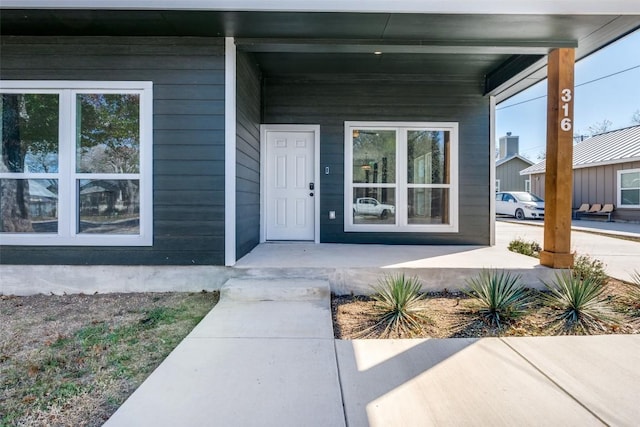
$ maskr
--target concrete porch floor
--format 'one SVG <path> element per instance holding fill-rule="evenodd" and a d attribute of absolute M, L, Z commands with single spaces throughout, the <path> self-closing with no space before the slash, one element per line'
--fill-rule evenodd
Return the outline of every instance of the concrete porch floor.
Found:
<path fill-rule="evenodd" d="M 233 269 L 238 270 L 240 277 L 283 278 L 304 278 L 329 280 L 332 292 L 339 294 L 370 294 L 370 285 L 376 284 L 380 277 L 386 274 L 403 273 L 421 278 L 424 291 L 458 290 L 465 286 L 467 279 L 476 275 L 483 269 L 503 269 L 521 275 L 525 285 L 531 287 L 541 287 L 541 280 L 551 280 L 555 271 L 540 265 L 537 259 L 508 251 L 505 246 L 427 246 L 334 244 L 292 243 L 262 243 L 237 262 Z"/>

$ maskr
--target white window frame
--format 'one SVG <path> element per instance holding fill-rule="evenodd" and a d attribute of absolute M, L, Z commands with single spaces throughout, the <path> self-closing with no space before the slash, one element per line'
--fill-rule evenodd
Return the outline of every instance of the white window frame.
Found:
<path fill-rule="evenodd" d="M 500 192 L 500 179 L 496 179 L 495 182 L 495 193 Z"/>
<path fill-rule="evenodd" d="M 458 232 L 458 218 L 459 214 L 458 199 L 458 122 L 393 122 L 361 121 L 345 121 L 344 125 L 345 131 L 344 204 L 344 232 L 426 232 L 451 233 Z M 396 189 L 396 224 L 353 224 L 353 133 L 354 129 L 379 130 L 391 130 L 396 132 L 396 182 L 388 186 Z M 407 132 L 412 130 L 429 130 L 450 132 L 450 149 L 448 163 L 450 170 L 450 184 L 409 184 L 406 174 L 407 168 Z M 449 214 L 450 222 L 446 224 L 408 224 L 408 189 L 413 187 L 428 188 L 449 188 Z"/>
<path fill-rule="evenodd" d="M 1 179 L 58 179 L 58 233 L 10 233 L 0 232 L 0 245 L 61 246 L 151 246 L 153 242 L 153 176 L 152 172 L 153 160 L 153 82 L 145 81 L 29 81 L 6 80 L 0 82 L 0 92 L 5 93 L 48 93 L 59 94 L 59 126 L 58 173 L 53 174 L 37 173 L 0 173 Z M 140 133 L 139 174 L 124 174 L 76 173 L 75 110 L 76 106 L 75 95 L 79 93 L 134 93 L 139 95 L 140 105 Z M 78 199 L 76 185 L 77 179 L 139 179 L 140 214 L 139 235 L 78 233 L 76 229 L 78 210 Z"/>
<path fill-rule="evenodd" d="M 526 179 L 525 182 L 525 192 L 527 192 L 531 193 L 531 179 Z"/>
<path fill-rule="evenodd" d="M 627 208 L 632 209 L 636 209 L 640 208 L 640 204 L 638 205 L 627 205 L 629 204 L 623 205 L 622 202 L 622 192 L 621 183 L 623 174 L 632 173 L 640 173 L 640 167 L 635 169 L 621 169 L 617 171 L 617 184 L 616 188 L 617 198 L 617 209 L 623 209 Z M 628 189 L 636 189 L 634 187 Z"/>

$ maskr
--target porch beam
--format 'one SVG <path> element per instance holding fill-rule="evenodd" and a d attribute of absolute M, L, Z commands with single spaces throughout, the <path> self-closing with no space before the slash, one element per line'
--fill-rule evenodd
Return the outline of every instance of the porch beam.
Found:
<path fill-rule="evenodd" d="M 266 53 L 371 53 L 375 51 L 386 53 L 427 54 L 480 54 L 547 55 L 552 49 L 566 47 L 576 47 L 578 43 L 574 40 L 520 40 L 516 41 L 510 40 L 400 40 L 374 39 L 319 39 L 237 38 L 236 43 L 239 49 L 249 52 Z"/>
<path fill-rule="evenodd" d="M 547 53 L 540 55 L 525 55 L 521 54 L 512 56 L 497 68 L 489 73 L 485 78 L 485 95 L 489 94 L 494 95 L 503 91 L 515 82 L 518 82 L 528 77 L 531 73 L 531 69 L 542 69 L 546 63 L 546 57 Z"/>
<path fill-rule="evenodd" d="M 547 116 L 547 151 L 546 158 L 545 191 L 544 249 L 540 254 L 540 264 L 554 268 L 569 268 L 573 266 L 573 255 L 570 251 L 571 247 L 572 171 L 573 147 L 574 77 L 575 49 L 563 48 L 552 51 L 548 58 L 548 93 Z"/>

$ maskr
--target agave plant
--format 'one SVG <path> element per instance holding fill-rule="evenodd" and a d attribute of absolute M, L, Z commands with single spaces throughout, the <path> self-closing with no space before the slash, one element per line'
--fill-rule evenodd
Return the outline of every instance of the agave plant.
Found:
<path fill-rule="evenodd" d="M 376 285 L 372 287 L 375 292 L 372 296 L 376 303 L 374 307 L 378 319 L 375 325 L 364 332 L 383 326 L 384 327 L 383 336 L 389 336 L 394 333 L 399 336 L 411 335 L 422 330 L 421 323 L 429 320 L 425 313 L 425 304 L 424 295 L 420 293 L 422 285 L 417 277 L 407 277 L 403 274 L 386 276 Z"/>
<path fill-rule="evenodd" d="M 615 323 L 613 316 L 607 305 L 607 299 L 604 293 L 605 289 L 599 277 L 589 276 L 580 278 L 568 273 L 562 274 L 556 274 L 556 279 L 550 284 L 543 282 L 548 291 L 543 298 L 547 304 L 558 310 L 557 320 L 564 324 L 567 330 L 573 330 L 580 329 L 587 334 L 594 328 L 604 330 L 604 325 L 608 323 Z"/>
<path fill-rule="evenodd" d="M 494 270 L 483 270 L 479 275 L 467 281 L 468 287 L 463 292 L 480 303 L 480 314 L 491 324 L 501 327 L 501 321 L 511 319 L 517 317 L 525 313 L 530 299 L 529 293 L 527 289 L 520 285 L 521 277 L 504 271 L 499 272 Z"/>

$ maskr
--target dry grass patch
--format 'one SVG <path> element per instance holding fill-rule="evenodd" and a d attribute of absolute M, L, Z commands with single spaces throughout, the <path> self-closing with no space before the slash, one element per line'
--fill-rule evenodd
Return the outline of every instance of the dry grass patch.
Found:
<path fill-rule="evenodd" d="M 0 421 L 0 426 L 31 425 L 100 426 L 107 419 L 211 309 L 218 300 L 218 293 L 203 292 L 199 293 L 139 293 L 123 294 L 10 297 L 2 296 L 0 300 Z"/>

